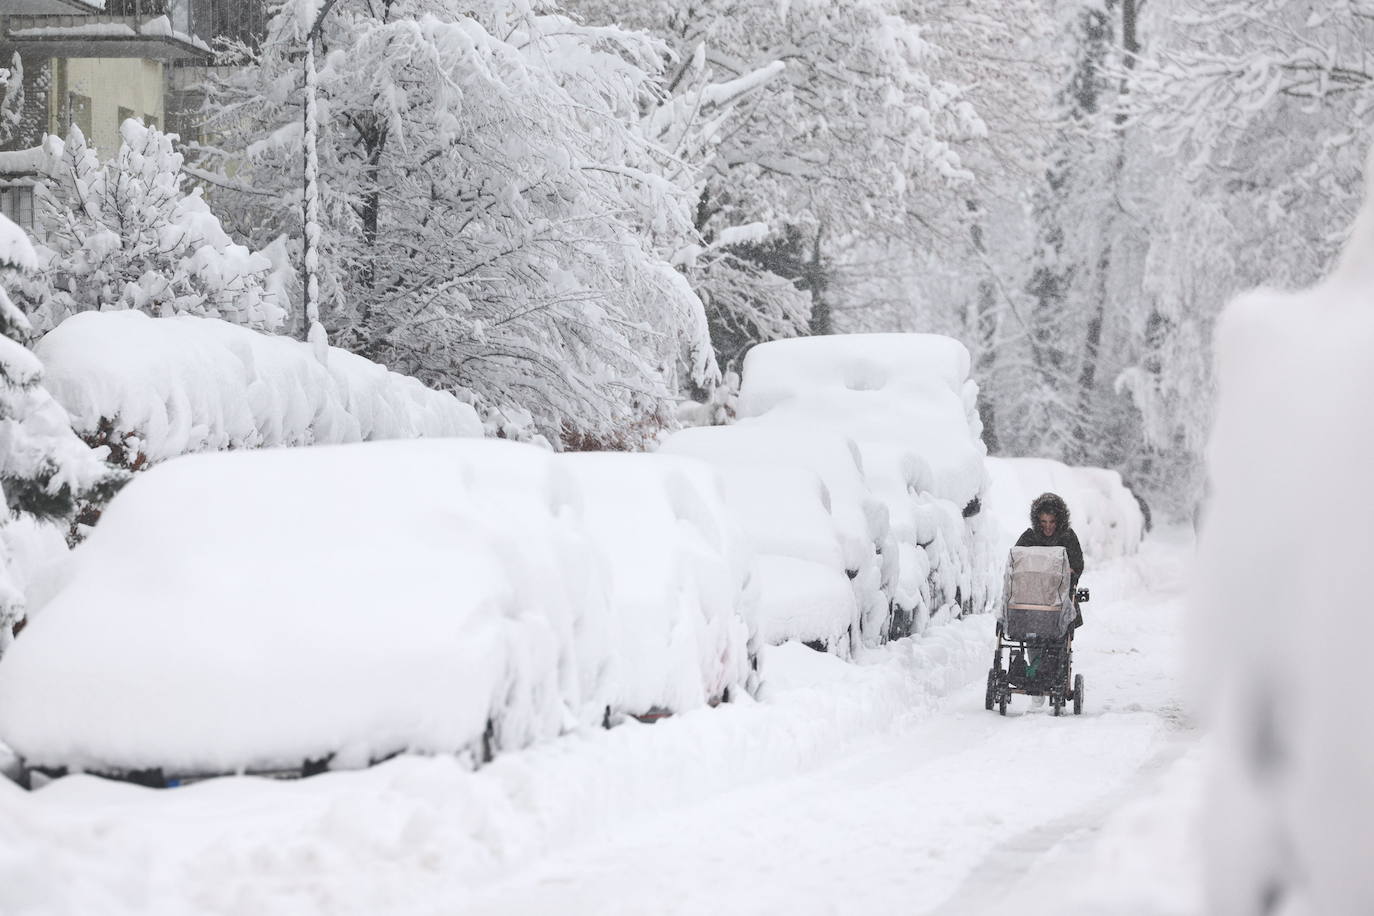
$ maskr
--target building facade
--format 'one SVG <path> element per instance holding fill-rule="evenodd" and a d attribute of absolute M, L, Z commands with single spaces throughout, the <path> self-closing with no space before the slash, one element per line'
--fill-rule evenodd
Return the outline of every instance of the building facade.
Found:
<path fill-rule="evenodd" d="M 0 124 L 0 211 L 31 229 L 33 175 L 20 151 L 38 146 L 46 133 L 65 138 L 71 125 L 77 125 L 102 160 L 119 150 L 119 126 L 129 117 L 194 139 L 205 70 L 212 62 L 211 43 L 222 38 L 253 44 L 264 34 L 267 20 L 265 0 L 0 0 L 0 67 L 12 70 L 10 93 L 23 89 L 18 119 Z"/>

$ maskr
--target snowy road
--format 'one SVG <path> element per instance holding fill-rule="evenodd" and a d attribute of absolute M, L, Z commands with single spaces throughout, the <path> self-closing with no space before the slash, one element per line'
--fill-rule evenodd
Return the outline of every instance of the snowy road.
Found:
<path fill-rule="evenodd" d="M 1005 904 L 1035 911 L 1037 901 L 1060 913 L 1074 902 L 1069 886 L 1086 883 L 1070 863 L 1059 862 L 1057 876 L 1037 874 L 1037 868 L 1070 845 L 1089 852 L 1092 840 L 1123 803 L 1146 796 L 1197 742 L 1179 709 L 1176 645 L 1182 597 L 1175 557 L 1156 549 L 1148 566 L 1125 565 L 1094 581 L 1100 597 L 1076 646 L 1077 665 L 1089 678 L 1091 700 L 1084 716 L 1057 720 L 1020 697 L 1006 720 L 982 710 L 982 681 L 961 689 L 889 734 L 861 744 L 831 764 L 760 787 L 722 793 L 706 803 L 644 819 L 606 838 L 548 857 L 492 883 L 472 905 L 472 912 L 687 913 L 742 910 L 753 912 L 973 913 L 998 911 Z M 1154 887 L 1127 889 L 1114 881 L 1077 901 L 1083 912 L 1170 911 L 1182 887 L 1156 901 L 1126 898 Z M 1155 580 L 1145 586 L 1131 581 L 1144 570 Z"/>
<path fill-rule="evenodd" d="M 1181 711 L 1179 670 L 1186 544 L 1149 543 L 1142 556 L 1087 575 L 1095 597 L 1075 654 L 1089 687 L 1085 715 L 1056 719 L 1018 696 L 1007 719 L 982 710 L 982 678 L 990 659 L 991 620 L 962 621 L 886 648 L 854 666 L 793 646 L 769 653 L 764 701 L 568 738 L 503 758 L 474 775 L 448 760 L 402 759 L 362 773 L 337 773 L 289 785 L 237 778 L 159 793 L 78 776 L 28 795 L 5 783 L 0 793 L 0 912 L 7 913 L 855 913 L 1050 912 L 1164 914 L 1201 912 L 1193 814 L 1200 788 L 1200 742 Z"/>

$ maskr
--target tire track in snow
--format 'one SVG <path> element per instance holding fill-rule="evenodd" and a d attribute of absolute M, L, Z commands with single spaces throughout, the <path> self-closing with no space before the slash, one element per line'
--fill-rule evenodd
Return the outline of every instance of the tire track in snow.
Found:
<path fill-rule="evenodd" d="M 1110 792 L 1074 809 L 1063 816 L 1023 831 L 995 846 L 972 870 L 953 895 L 932 909 L 924 911 L 934 916 L 966 916 L 970 914 L 995 912 L 1014 899 L 1021 899 L 1023 913 L 1026 898 L 1017 893 L 1050 853 L 1065 847 L 1087 847 L 1112 814 L 1128 801 L 1147 794 L 1167 771 L 1194 746 L 1195 733 L 1175 735 L 1142 763 L 1129 780 Z M 1160 717 L 1168 720 L 1173 718 L 1166 713 Z"/>

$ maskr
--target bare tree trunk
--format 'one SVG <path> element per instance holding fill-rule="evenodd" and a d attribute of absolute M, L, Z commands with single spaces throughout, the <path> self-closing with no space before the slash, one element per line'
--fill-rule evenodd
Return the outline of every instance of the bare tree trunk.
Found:
<path fill-rule="evenodd" d="M 996 291 L 993 279 L 987 275 L 987 267 L 979 281 L 976 294 L 966 319 L 967 337 L 974 342 L 973 363 L 973 377 L 982 389 L 977 404 L 983 428 L 982 438 L 990 454 L 996 454 L 1000 448 L 996 422 L 997 416 L 995 402 L 989 395 L 986 387 L 995 372 L 997 358 L 995 337 L 997 328 Z M 987 254 L 982 219 L 973 219 L 970 230 L 971 245 L 978 259 L 986 264 Z M 980 210 L 977 200 L 969 199 L 965 205 L 971 213 L 978 214 Z"/>
<path fill-rule="evenodd" d="M 825 297 L 825 280 L 822 257 L 822 249 L 823 227 L 818 227 L 813 240 L 811 257 L 805 271 L 808 282 L 812 303 L 810 330 L 812 335 L 827 335 L 833 333 L 833 323 L 830 305 Z"/>
<path fill-rule="evenodd" d="M 1075 437 L 1081 451 L 1092 430 L 1092 410 L 1101 356 L 1101 343 L 1108 302 L 1108 277 L 1112 264 L 1113 233 L 1110 228 L 1115 221 L 1113 214 L 1107 216 L 1104 246 L 1097 265 L 1096 301 L 1088 321 L 1083 360 L 1080 372 L 1076 416 L 1077 433 Z M 1137 30 L 1138 0 L 1121 0 L 1121 46 L 1125 71 L 1120 86 L 1120 92 L 1123 97 L 1130 92 L 1129 77 L 1140 49 Z M 1118 183 L 1126 164 L 1124 128 L 1124 115 L 1118 114 L 1115 118 L 1117 129 L 1117 149 L 1112 177 Z"/>

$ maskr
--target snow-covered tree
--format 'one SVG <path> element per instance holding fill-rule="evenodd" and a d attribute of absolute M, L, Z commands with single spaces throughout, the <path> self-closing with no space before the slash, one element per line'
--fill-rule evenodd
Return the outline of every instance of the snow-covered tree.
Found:
<path fill-rule="evenodd" d="M 8 143 L 14 136 L 20 126 L 24 101 L 23 82 L 23 68 L 20 56 L 17 52 L 12 55 L 11 65 L 8 69 L 0 68 L 0 144 Z"/>
<path fill-rule="evenodd" d="M 1310 284 L 1328 272 L 1343 239 L 1341 231 L 1358 209 L 1363 152 L 1374 124 L 1374 77 L 1367 65 L 1367 50 L 1374 41 L 1374 5 L 1367 2 L 1314 3 L 1296 0 L 1152 0 L 1143 7 L 1144 48 L 1129 68 L 1119 68 L 1130 89 L 1116 105 L 1137 145 L 1135 175 L 1143 190 L 1131 198 L 1148 240 L 1138 291 L 1144 307 L 1134 318 L 1126 365 L 1116 381 L 1141 412 L 1136 472 L 1179 511 L 1189 509 L 1202 493 L 1202 451 L 1210 425 L 1212 326 L 1220 308 L 1238 292 L 1261 284 L 1284 287 Z"/>
<path fill-rule="evenodd" d="M 121 127 L 121 146 L 116 156 L 103 165 L 75 125 L 65 142 L 49 136 L 43 145 L 43 167 L 47 180 L 37 187 L 37 213 L 43 231 L 38 253 L 46 282 L 27 286 L 39 331 L 50 329 L 70 314 L 83 311 L 133 308 L 155 315 L 190 314 L 210 316 L 264 330 L 280 328 L 287 314 L 286 275 L 288 268 L 284 243 L 273 243 L 256 252 L 232 241 L 197 189 L 188 188 L 173 137 L 130 118 Z"/>
<path fill-rule="evenodd" d="M 20 542 L 34 539 L 34 522 L 57 522 L 64 528 L 76 513 L 78 501 L 107 498 L 124 478 L 104 463 L 102 452 L 90 449 L 73 432 L 65 412 L 41 386 L 42 364 L 24 344 L 31 330 L 29 321 L 6 293 L 18 273 L 36 271 L 39 261 L 27 236 L 9 220 L 0 215 L 0 493 L 3 497 L 3 512 L 0 516 L 0 653 L 5 648 L 13 623 L 24 614 L 24 598 L 11 555 L 21 551 Z M 47 541 L 61 543 L 61 536 L 49 529 Z"/>
<path fill-rule="evenodd" d="M 579 24 L 543 4 L 409 0 L 382 4 L 340 0 L 323 20 L 318 86 L 322 317 L 332 341 L 441 387 L 472 392 L 481 406 L 527 408 L 549 439 L 634 445 L 666 422 L 680 381 L 707 384 L 717 375 L 701 302 L 670 258 L 695 241 L 690 200 L 664 173 L 676 166 L 668 152 L 643 129 L 642 112 L 656 100 L 666 50 L 646 35 Z M 302 44 L 315 6 L 284 5 L 262 45 L 210 95 L 222 148 L 212 159 L 225 174 L 217 193 L 244 226 L 300 227 Z"/>
<path fill-rule="evenodd" d="M 794 292 L 802 289 L 810 300 L 809 328 L 823 333 L 834 328 L 826 277 L 855 239 L 910 238 L 931 201 L 926 191 L 966 183 L 971 176 L 954 146 L 982 136 L 984 125 L 958 85 L 941 75 L 941 51 L 928 41 L 912 4 L 886 0 L 710 0 L 695 4 L 629 3 L 622 0 L 577 0 L 572 7 L 597 22 L 619 21 L 667 38 L 679 61 L 665 83 L 669 93 L 690 96 L 698 77 L 723 86 L 777 70 L 711 136 L 695 213 L 697 227 L 712 245 L 744 226 L 763 226 L 769 235 L 732 248 L 718 275 L 706 270 L 697 285 L 717 292 L 707 296 L 722 355 L 732 357 L 747 343 L 796 330 L 803 305 Z"/>

